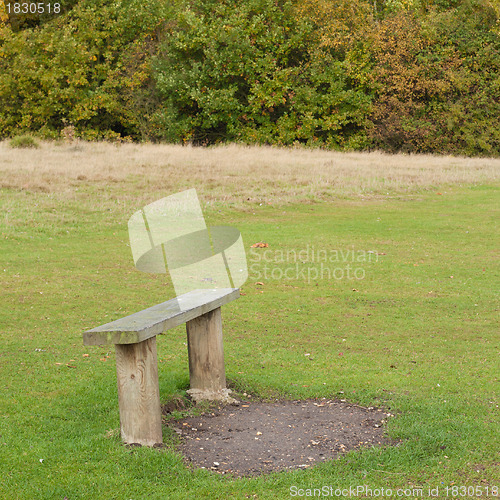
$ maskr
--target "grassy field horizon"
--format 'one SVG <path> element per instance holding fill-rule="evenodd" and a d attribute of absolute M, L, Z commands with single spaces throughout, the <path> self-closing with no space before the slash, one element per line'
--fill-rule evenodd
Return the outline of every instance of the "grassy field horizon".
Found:
<path fill-rule="evenodd" d="M 136 198 L 144 192 L 151 196 L 152 190 L 168 193 L 194 186 L 205 203 L 225 204 L 235 208 L 262 203 L 281 205 L 307 202 L 330 201 L 335 197 L 346 198 L 381 197 L 418 192 L 447 186 L 497 182 L 500 176 L 500 158 L 473 158 L 449 156 L 390 154 L 379 152 L 357 152 L 345 153 L 319 149 L 260 146 L 226 145 L 204 148 L 187 145 L 116 143 L 93 143 L 76 140 L 72 142 L 41 142 L 39 148 L 11 148 L 8 141 L 0 142 L 0 167 L 2 174 L 0 187 L 46 193 L 74 195 L 89 185 L 106 189 L 110 193 L 100 192 L 105 197 L 114 194 L 113 187 L 120 183 L 122 199 Z"/>
<path fill-rule="evenodd" d="M 289 498 L 293 488 L 357 487 L 422 490 L 424 499 L 437 487 L 441 498 L 461 498 L 463 485 L 481 498 L 498 498 L 499 475 L 498 266 L 498 214 L 500 159 L 490 159 L 348 153 L 234 146 L 207 149 L 164 145 L 45 143 L 37 150 L 13 150 L 4 142 L 0 143 L 0 179 L 2 274 L 0 331 L 0 498 L 24 499 L 133 498 Z M 263 399 L 336 398 L 367 406 L 379 406 L 396 415 L 386 426 L 387 436 L 400 445 L 356 450 L 310 469 L 289 471 L 253 478 L 236 479 L 186 467 L 176 448 L 176 434 L 164 425 L 164 449 L 128 448 L 120 443 L 113 346 L 82 346 L 83 331 L 175 296 L 168 275 L 148 275 L 135 270 L 128 242 L 127 221 L 135 210 L 166 195 L 195 186 L 208 225 L 231 225 L 241 230 L 250 272 L 241 298 L 223 308 L 226 373 L 234 389 Z M 185 396 L 189 384 L 185 331 L 179 327 L 158 338 L 161 402 Z M 268 248 L 251 248 L 255 242 L 267 242 Z"/>

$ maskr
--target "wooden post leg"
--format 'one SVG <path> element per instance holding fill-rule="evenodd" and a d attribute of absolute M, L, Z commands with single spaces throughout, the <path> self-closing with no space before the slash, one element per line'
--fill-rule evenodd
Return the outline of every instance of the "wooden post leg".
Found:
<path fill-rule="evenodd" d="M 128 444 L 137 443 L 146 446 L 152 446 L 162 442 L 161 413 L 157 361 L 156 336 L 135 344 L 116 344 L 116 361 L 121 434 L 123 441 Z"/>
<path fill-rule="evenodd" d="M 190 395 L 196 400 L 215 400 L 219 399 L 226 400 L 232 400 L 228 396 L 229 392 L 226 387 L 223 346 L 221 311 L 220 307 L 191 320 L 186 323 L 187 334 L 190 378 Z"/>

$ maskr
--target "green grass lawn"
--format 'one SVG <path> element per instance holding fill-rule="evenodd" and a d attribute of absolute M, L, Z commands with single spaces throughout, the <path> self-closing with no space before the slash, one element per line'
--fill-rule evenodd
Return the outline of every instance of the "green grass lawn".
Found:
<path fill-rule="evenodd" d="M 439 488 L 439 498 L 462 498 L 452 486 L 481 488 L 482 498 L 494 498 L 499 476 L 498 259 L 498 186 L 455 187 L 376 199 L 340 199 L 325 203 L 231 209 L 223 205 L 205 209 L 207 224 L 235 225 L 243 236 L 251 273 L 240 299 L 223 308 L 226 372 L 233 388 L 264 398 L 337 398 L 368 406 L 381 406 L 396 415 L 387 425 L 387 435 L 400 443 L 395 447 L 362 449 L 307 470 L 278 473 L 252 479 L 236 479 L 186 467 L 175 449 L 176 438 L 164 427 L 164 449 L 130 448 L 121 445 L 113 346 L 87 347 L 82 344 L 82 331 L 172 298 L 173 289 L 167 275 L 146 275 L 135 270 L 128 245 L 127 219 L 139 206 L 121 204 L 118 186 L 106 194 L 90 183 L 73 196 L 15 189 L 0 190 L 1 273 L 0 354 L 0 499 L 89 499 L 290 498 L 291 487 L 344 489 L 359 486 L 409 490 Z M 189 381 L 185 330 L 179 327 L 158 338 L 161 400 L 185 394 Z M 253 242 L 268 242 L 268 248 L 250 249 Z"/>

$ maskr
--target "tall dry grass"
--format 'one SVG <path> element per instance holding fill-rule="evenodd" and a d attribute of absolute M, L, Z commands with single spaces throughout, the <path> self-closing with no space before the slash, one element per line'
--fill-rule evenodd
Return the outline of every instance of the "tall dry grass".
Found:
<path fill-rule="evenodd" d="M 101 189 L 103 193 L 118 187 L 123 197 L 140 198 L 142 192 L 160 191 L 168 194 L 189 187 L 195 187 L 204 200 L 242 205 L 252 202 L 279 204 L 325 200 L 337 197 L 383 196 L 460 184 L 474 184 L 497 181 L 500 176 L 500 159 L 465 158 L 418 155 L 390 155 L 379 153 L 343 153 L 320 150 L 292 149 L 269 147 L 249 147 L 234 145 L 206 148 L 172 145 L 88 143 L 83 142 L 63 143 L 42 143 L 40 149 L 12 149 L 7 142 L 0 142 L 0 187 L 18 190 L 39 191 L 64 195 L 89 185 Z"/>

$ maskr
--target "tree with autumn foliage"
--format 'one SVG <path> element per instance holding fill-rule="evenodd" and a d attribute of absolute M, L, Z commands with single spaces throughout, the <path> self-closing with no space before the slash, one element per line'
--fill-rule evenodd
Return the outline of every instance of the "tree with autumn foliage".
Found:
<path fill-rule="evenodd" d="M 399 151 L 469 155 L 498 155 L 500 151 L 500 88 L 498 82 L 500 71 L 500 39 L 495 30 L 498 17 L 488 2 L 470 1 L 461 3 L 460 8 L 440 12 L 434 11 L 423 19 L 412 13 L 399 12 L 379 22 L 367 33 L 365 47 L 372 60 L 368 83 L 374 91 L 373 112 L 370 118 L 374 125 L 368 130 L 374 146 L 392 152 Z"/>
<path fill-rule="evenodd" d="M 0 60 L 0 137 L 26 132 L 34 132 L 46 137 L 58 137 L 63 128 L 70 127 L 81 137 L 88 139 L 110 139 L 128 136 L 135 139 L 147 139 L 151 132 L 148 119 L 152 107 L 156 108 L 155 93 L 151 70 L 151 57 L 160 24 L 169 11 L 161 0 L 128 0 L 120 3 L 103 0 L 82 0 L 66 13 L 56 16 L 41 26 L 14 31 L 10 25 L 0 32 L 0 49 L 3 56 Z"/>
<path fill-rule="evenodd" d="M 46 137 L 57 137 L 66 126 L 85 139 L 121 138 L 203 144 L 234 141 L 248 143 L 315 146 L 345 150 L 366 149 L 465 155 L 500 155 L 500 90 L 498 84 L 500 62 L 499 0 L 253 0 L 243 3 L 232 0 L 179 0 L 167 3 L 158 0 L 63 0 L 61 15 L 12 23 L 0 9 L 0 30 L 0 138 L 28 131 Z"/>

